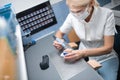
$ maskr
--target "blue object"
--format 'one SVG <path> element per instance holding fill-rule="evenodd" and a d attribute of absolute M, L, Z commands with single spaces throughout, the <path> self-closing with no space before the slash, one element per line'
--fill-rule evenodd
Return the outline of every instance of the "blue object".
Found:
<path fill-rule="evenodd" d="M 26 50 L 33 45 L 37 43 L 36 42 L 34 39 L 32 39 L 30 32 L 29 31 L 23 35 L 22 38 L 24 50 Z M 21 31 L 22 31 L 22 30 L 21 29 Z"/>
<path fill-rule="evenodd" d="M 96 71 L 102 76 L 103 80 L 117 80 L 117 73 L 118 69 L 119 61 L 117 58 L 114 58 L 110 59 L 106 61 L 105 61 L 102 63 L 100 64 L 103 66 Z M 119 75 L 119 74 L 118 73 L 118 75 Z"/>
<path fill-rule="evenodd" d="M 12 10 L 12 6 L 11 3 L 6 5 L 5 5 L 1 7 L 0 8 L 0 16 L 1 20 L 5 21 L 4 22 L 4 26 L 2 30 L 0 28 L 0 37 L 4 36 L 5 37 L 7 38 L 11 47 L 13 52 L 16 53 L 16 38 L 15 34 L 16 30 L 16 25 L 17 27 L 18 23 L 16 19 L 16 15 L 14 14 Z M 2 35 L 1 33 L 2 31 Z"/>
<path fill-rule="evenodd" d="M 69 53 L 64 52 L 63 54 L 64 56 Z"/>
<path fill-rule="evenodd" d="M 53 36 L 53 37 L 57 42 L 61 44 L 64 49 L 68 49 L 66 48 L 72 49 L 68 44 L 66 41 L 64 41 L 61 39 L 57 37 Z"/>
<path fill-rule="evenodd" d="M 68 55 L 68 53 L 64 51 L 59 55 L 62 57 L 64 57 L 67 53 Z"/>

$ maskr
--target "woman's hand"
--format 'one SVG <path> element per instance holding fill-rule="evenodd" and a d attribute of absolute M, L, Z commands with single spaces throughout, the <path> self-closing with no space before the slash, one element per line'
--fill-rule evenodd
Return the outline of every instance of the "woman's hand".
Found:
<path fill-rule="evenodd" d="M 69 53 L 67 54 L 66 54 L 64 58 L 66 62 L 67 61 L 70 62 L 74 62 L 84 57 L 83 51 L 81 50 L 76 50 L 66 49 L 65 52 Z"/>
<path fill-rule="evenodd" d="M 53 45 L 56 49 L 61 50 L 63 49 L 62 45 L 55 40 L 53 43 Z"/>

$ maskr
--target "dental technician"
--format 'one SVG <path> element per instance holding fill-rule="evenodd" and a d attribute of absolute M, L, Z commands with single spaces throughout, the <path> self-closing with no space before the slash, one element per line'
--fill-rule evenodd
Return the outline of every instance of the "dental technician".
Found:
<path fill-rule="evenodd" d="M 115 28 L 115 24 L 114 15 L 112 11 L 106 8 L 100 7 L 98 2 L 95 0 L 66 0 L 66 3 L 69 8 L 70 13 L 68 15 L 65 21 L 58 31 L 57 31 L 55 36 L 59 38 L 63 39 L 64 34 L 68 34 L 71 29 L 74 29 L 77 35 L 80 39 L 79 49 L 77 50 L 66 49 L 65 52 L 69 53 L 64 57 L 65 61 L 71 61 L 73 62 L 86 57 L 89 57 L 89 60 L 95 60 L 99 62 L 99 63 L 103 66 L 96 71 L 102 76 L 104 80 L 117 80 L 117 74 L 119 62 L 116 53 L 113 49 L 114 42 Z M 54 41 L 53 45 L 59 50 L 63 49 L 62 48 L 61 44 L 60 44 L 56 41 Z"/>

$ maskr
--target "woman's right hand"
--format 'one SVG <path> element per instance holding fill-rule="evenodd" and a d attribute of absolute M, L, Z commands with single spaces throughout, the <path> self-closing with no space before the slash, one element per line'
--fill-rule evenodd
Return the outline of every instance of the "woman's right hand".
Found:
<path fill-rule="evenodd" d="M 56 49 L 61 50 L 63 49 L 62 45 L 55 40 L 53 43 L 53 45 Z"/>

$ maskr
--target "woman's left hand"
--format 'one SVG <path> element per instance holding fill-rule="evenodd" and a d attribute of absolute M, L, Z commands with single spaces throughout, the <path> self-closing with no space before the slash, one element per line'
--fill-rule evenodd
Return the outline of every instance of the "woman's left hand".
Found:
<path fill-rule="evenodd" d="M 81 52 L 83 51 L 77 50 L 66 49 L 65 52 L 69 53 L 67 54 L 66 54 L 64 58 L 66 62 L 67 61 L 70 62 L 74 62 L 82 58 L 83 58 L 84 54 Z"/>

